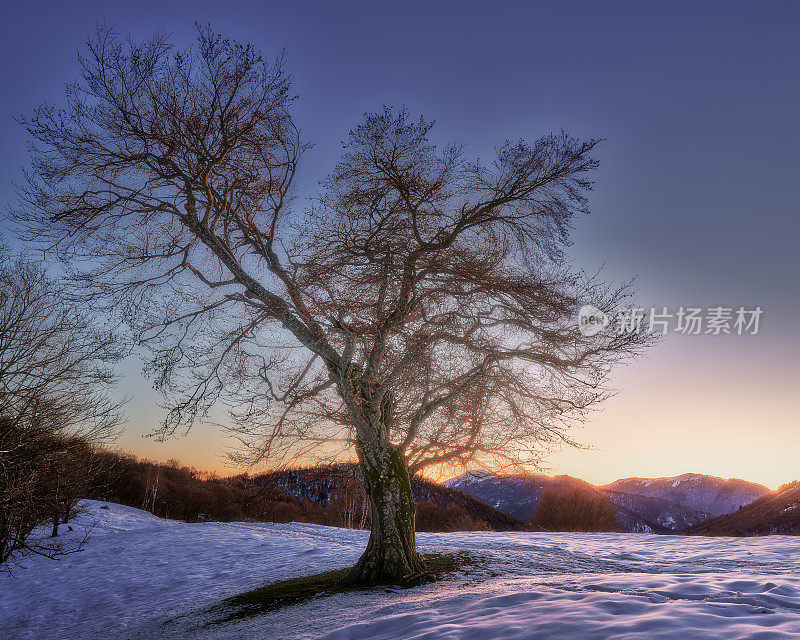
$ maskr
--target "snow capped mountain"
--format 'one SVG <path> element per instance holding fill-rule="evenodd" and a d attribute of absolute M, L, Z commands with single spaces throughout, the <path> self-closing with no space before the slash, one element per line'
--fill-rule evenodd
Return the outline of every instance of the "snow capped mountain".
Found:
<path fill-rule="evenodd" d="M 735 479 L 728 480 L 697 474 L 685 474 L 677 477 L 652 479 L 644 478 L 623 479 L 601 487 L 596 487 L 579 479 L 564 475 L 552 477 L 538 474 L 500 476 L 481 471 L 471 471 L 448 481 L 445 485 L 462 491 L 526 522 L 535 514 L 541 491 L 546 488 L 562 489 L 574 486 L 586 491 L 596 491 L 606 495 L 617 508 L 617 520 L 624 531 L 666 533 L 687 529 L 714 515 L 729 513 L 770 492 L 762 485 Z"/>
<path fill-rule="evenodd" d="M 553 489 L 560 491 L 574 489 L 592 493 L 598 492 L 597 488 L 582 480 L 566 475 L 552 477 L 538 474 L 505 476 L 499 476 L 489 473 L 472 471 L 446 482 L 445 486 L 457 489 L 523 521 L 529 521 L 535 514 L 542 491 Z M 617 507 L 617 520 L 622 530 L 627 532 L 666 533 L 671 531 L 672 527 L 662 524 L 655 518 L 651 519 L 644 517 L 631 508 L 632 504 L 653 499 L 621 494 L 608 494 L 609 499 Z M 684 516 L 679 505 L 672 505 L 676 522 L 684 523 Z M 699 519 L 693 519 L 690 523 L 695 524 Z"/>
<path fill-rule="evenodd" d="M 709 517 L 730 513 L 769 493 L 769 489 L 762 485 L 738 479 L 723 479 L 711 476 L 696 474 L 685 474 L 680 476 L 653 479 L 643 478 L 631 478 L 618 480 L 603 487 L 605 490 L 662 499 L 700 512 Z"/>

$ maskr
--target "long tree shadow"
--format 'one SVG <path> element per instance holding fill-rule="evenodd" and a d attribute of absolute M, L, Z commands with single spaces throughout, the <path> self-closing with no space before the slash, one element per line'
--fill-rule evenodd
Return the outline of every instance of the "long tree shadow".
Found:
<path fill-rule="evenodd" d="M 279 581 L 228 598 L 208 608 L 206 612 L 214 616 L 209 624 L 218 624 L 271 612 L 315 599 L 341 593 L 356 591 L 366 591 L 372 588 L 352 583 L 347 579 L 352 568 L 347 567 L 311 575 Z M 424 555 L 426 570 L 435 576 L 435 580 L 445 579 L 452 574 L 481 566 L 481 559 L 466 552 L 450 554 L 433 553 Z M 412 587 L 420 583 L 412 581 L 405 585 L 395 585 L 406 588 Z"/>

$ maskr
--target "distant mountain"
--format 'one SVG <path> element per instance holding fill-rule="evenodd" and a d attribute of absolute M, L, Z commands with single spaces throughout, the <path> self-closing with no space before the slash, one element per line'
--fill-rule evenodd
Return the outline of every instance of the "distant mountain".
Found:
<path fill-rule="evenodd" d="M 573 477 L 564 475 L 552 477 L 538 474 L 501 476 L 480 471 L 472 471 L 445 482 L 444 486 L 462 491 L 509 515 L 527 522 L 536 512 L 536 506 L 542 490 L 546 488 L 563 489 L 577 486 L 592 490 L 592 485 Z"/>
<path fill-rule="evenodd" d="M 458 528 L 458 522 L 468 521 L 468 528 L 478 527 L 498 531 L 518 531 L 530 529 L 526 523 L 510 514 L 497 509 L 462 491 L 441 485 L 423 478 L 413 478 L 412 488 L 417 506 L 418 530 L 449 530 L 438 525 L 449 519 L 454 527 Z M 353 463 L 280 471 L 256 477 L 254 481 L 261 486 L 275 488 L 299 500 L 306 500 L 323 506 L 337 501 L 351 504 L 353 512 L 359 512 L 366 506 L 366 496 L 361 483 L 359 467 Z"/>
<path fill-rule="evenodd" d="M 708 519 L 687 532 L 691 534 L 721 536 L 751 536 L 777 534 L 800 535 L 800 482 L 794 482 L 780 488 L 776 491 L 762 497 L 734 512 Z"/>
<path fill-rule="evenodd" d="M 626 531 L 636 532 L 642 530 L 638 528 L 638 520 L 651 525 L 651 529 L 643 530 L 659 533 L 659 527 L 670 532 L 682 530 L 692 526 L 706 519 L 707 515 L 703 512 L 666 500 L 659 498 L 614 491 L 602 488 L 598 490 L 607 496 L 617 507 L 635 515 L 636 521 L 630 521 L 625 520 L 627 514 L 618 512 L 618 519 Z"/>
<path fill-rule="evenodd" d="M 738 479 L 723 479 L 711 476 L 696 474 L 685 474 L 680 476 L 654 479 L 642 478 L 631 478 L 618 480 L 600 488 L 605 490 L 662 499 L 688 508 L 705 515 L 701 519 L 730 513 L 769 493 L 769 489 L 762 485 Z"/>
<path fill-rule="evenodd" d="M 562 490 L 575 488 L 583 491 L 595 493 L 607 493 L 584 481 L 570 476 L 562 475 L 553 477 L 537 474 L 500 476 L 480 471 L 472 471 L 445 482 L 445 486 L 462 491 L 506 513 L 526 522 L 530 520 L 536 512 L 537 504 L 542 491 L 548 489 Z M 607 495 L 617 509 L 617 521 L 624 532 L 669 533 L 673 527 L 658 522 L 656 518 L 644 517 L 632 507 L 647 505 L 642 511 L 652 511 L 653 499 L 608 492 Z M 671 509 L 662 509 L 658 515 L 668 512 L 674 513 L 675 522 L 683 523 L 685 515 L 680 505 L 671 505 Z M 700 520 L 692 520 L 693 524 Z"/>
<path fill-rule="evenodd" d="M 764 486 L 739 480 L 728 480 L 695 474 L 686 474 L 678 477 L 653 479 L 633 478 L 617 481 L 605 486 L 596 487 L 579 479 L 564 475 L 552 477 L 538 474 L 500 476 L 480 471 L 472 471 L 445 482 L 446 486 L 460 490 L 506 513 L 527 522 L 536 513 L 536 506 L 542 490 L 546 488 L 562 489 L 575 486 L 586 491 L 595 491 L 606 495 L 617 508 L 617 520 L 623 531 L 665 533 L 681 531 L 694 526 L 711 516 L 730 512 L 768 493 L 769 489 Z"/>

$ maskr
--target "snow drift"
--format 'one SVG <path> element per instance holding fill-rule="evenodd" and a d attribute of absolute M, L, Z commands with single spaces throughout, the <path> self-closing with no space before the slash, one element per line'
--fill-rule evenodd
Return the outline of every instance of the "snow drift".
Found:
<path fill-rule="evenodd" d="M 739 539 L 629 534 L 600 534 L 493 532 L 418 534 L 421 552 L 466 550 L 483 559 L 482 565 L 433 584 L 408 590 L 384 588 L 327 597 L 251 619 L 220 625 L 207 625 L 201 610 L 222 598 L 276 580 L 353 564 L 365 545 L 368 533 L 306 524 L 186 523 L 164 520 L 133 508 L 88 501 L 71 535 L 80 535 L 82 527 L 93 526 L 86 549 L 57 563 L 34 558 L 13 576 L 0 575 L 0 636 L 10 639 L 181 638 L 223 639 L 304 638 L 351 639 L 428 638 L 657 639 L 784 638 L 800 632 L 800 545 L 797 538 L 778 536 Z"/>

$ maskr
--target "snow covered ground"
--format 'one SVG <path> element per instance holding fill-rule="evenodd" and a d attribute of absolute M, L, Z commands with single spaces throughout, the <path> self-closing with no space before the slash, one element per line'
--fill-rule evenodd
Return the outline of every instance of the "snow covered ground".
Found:
<path fill-rule="evenodd" d="M 422 552 L 467 550 L 486 559 L 482 566 L 441 582 L 408 590 L 382 588 L 322 598 L 284 610 L 228 624 L 209 624 L 197 611 L 222 598 L 276 580 L 353 564 L 365 545 L 367 533 L 303 524 L 182 523 L 167 521 L 130 507 L 87 502 L 80 524 L 95 523 L 85 549 L 56 563 L 42 558 L 31 559 L 12 577 L 0 574 L 0 637 L 58 640 L 111 639 L 251 640 L 268 638 L 385 639 L 393 638 L 660 639 L 784 639 L 800 633 L 800 539 L 781 536 L 754 539 L 669 537 L 644 534 L 559 534 L 489 533 L 418 534 Z"/>

